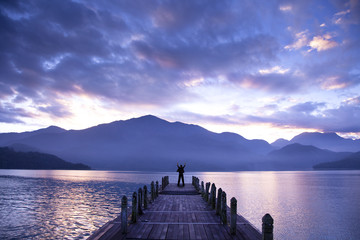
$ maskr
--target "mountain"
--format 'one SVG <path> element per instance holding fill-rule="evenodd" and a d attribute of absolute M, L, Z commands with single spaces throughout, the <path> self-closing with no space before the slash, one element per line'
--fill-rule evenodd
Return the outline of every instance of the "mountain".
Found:
<path fill-rule="evenodd" d="M 357 152 L 341 160 L 331 162 L 327 162 L 315 165 L 313 168 L 316 170 L 360 170 L 360 152 Z"/>
<path fill-rule="evenodd" d="M 320 149 L 316 147 L 308 145 L 303 145 L 296 143 L 285 146 L 278 150 L 274 150 L 268 154 L 268 159 L 264 163 L 263 167 L 268 169 L 279 170 L 310 170 L 316 164 L 324 162 L 331 161 L 339 160 L 352 154 L 348 152 L 333 152 L 329 150 Z"/>
<path fill-rule="evenodd" d="M 274 142 L 270 145 L 276 148 L 280 148 L 284 147 L 289 144 L 290 144 L 290 141 L 282 138 L 278 139 Z"/>
<path fill-rule="evenodd" d="M 37 130 L 35 131 L 19 133 L 1 133 L 0 136 L 0 146 L 6 146 L 8 142 L 15 142 L 18 140 L 22 139 L 36 135 L 41 134 L 53 134 L 66 132 L 66 130 L 55 126 L 51 126 L 46 128 Z"/>
<path fill-rule="evenodd" d="M 97 169 L 142 170 L 173 170 L 177 163 L 187 162 L 187 170 L 215 171 L 234 170 L 253 170 L 253 164 L 274 148 L 264 140 L 248 140 L 237 134 L 231 133 L 223 133 L 219 134 L 211 132 L 199 126 L 177 122 L 169 122 L 151 115 L 104 124 L 82 130 L 72 130 L 68 131 L 60 129 L 50 132 L 38 131 L 22 134 L 16 134 L 16 138 L 12 136 L 8 139 L 0 134 L 0 145 L 5 146 L 15 144 L 23 144 L 38 149 L 42 152 L 53 154 L 71 162 L 82 162 Z"/>
<path fill-rule="evenodd" d="M 91 168 L 83 164 L 76 164 L 67 162 L 53 155 L 35 152 L 17 152 L 10 148 L 6 147 L 0 147 L 0 169 L 53 169 L 76 170 L 90 170 Z"/>
<path fill-rule="evenodd" d="M 360 151 L 360 139 L 356 140 L 342 138 L 335 133 L 328 133 L 310 132 L 306 132 L 298 135 L 291 139 L 289 143 L 297 143 L 305 145 L 312 145 L 322 149 L 326 149 L 337 152 L 355 152 Z"/>
<path fill-rule="evenodd" d="M 35 148 L 31 146 L 19 143 L 14 143 L 14 144 L 7 146 L 17 152 L 40 152 L 39 149 Z"/>

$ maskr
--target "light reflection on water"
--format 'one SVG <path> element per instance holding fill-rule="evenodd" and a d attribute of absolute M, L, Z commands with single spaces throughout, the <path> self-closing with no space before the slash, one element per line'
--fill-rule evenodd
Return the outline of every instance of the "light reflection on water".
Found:
<path fill-rule="evenodd" d="M 145 184 L 149 185 L 152 180 L 161 182 L 161 176 L 170 175 L 170 182 L 176 182 L 177 178 L 176 173 L 93 171 L 69 171 L 53 170 L 49 171 L 23 170 L 0 170 L 0 239 L 18 238 L 29 239 L 82 239 L 87 237 L 106 222 L 116 217 L 120 211 L 120 200 L 122 195 L 131 196 L 132 192 Z M 275 221 L 275 239 L 356 239 L 360 234 L 360 229 L 357 225 L 360 221 L 360 171 L 340 171 L 318 172 L 313 171 L 309 172 L 214 172 L 185 173 L 185 182 L 191 182 L 191 176 L 195 175 L 205 182 L 213 182 L 227 192 L 228 202 L 233 195 L 238 201 L 238 213 L 242 214 L 259 229 L 261 228 L 261 217 L 267 212 L 271 214 Z"/>

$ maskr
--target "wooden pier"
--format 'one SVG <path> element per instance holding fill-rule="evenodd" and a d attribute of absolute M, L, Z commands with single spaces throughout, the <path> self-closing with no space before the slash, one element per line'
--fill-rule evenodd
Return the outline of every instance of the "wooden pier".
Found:
<path fill-rule="evenodd" d="M 133 194 L 131 209 L 127 205 L 127 199 L 124 195 L 122 199 L 122 212 L 119 217 L 107 223 L 87 239 L 92 240 L 125 239 L 241 239 L 258 240 L 262 239 L 269 240 L 273 240 L 273 221 L 270 215 L 266 214 L 263 218 L 263 228 L 261 233 L 250 223 L 243 216 L 236 214 L 236 198 L 231 198 L 231 207 L 226 206 L 226 193 L 219 189 L 217 198 L 215 184 L 213 184 L 210 190 L 210 183 L 206 183 L 206 187 L 200 183 L 198 178 L 193 177 L 192 184 L 187 184 L 183 187 L 179 187 L 175 184 L 169 184 L 168 177 L 164 177 L 159 189 L 158 184 L 151 183 L 151 191 L 148 192 L 146 186 Z"/>

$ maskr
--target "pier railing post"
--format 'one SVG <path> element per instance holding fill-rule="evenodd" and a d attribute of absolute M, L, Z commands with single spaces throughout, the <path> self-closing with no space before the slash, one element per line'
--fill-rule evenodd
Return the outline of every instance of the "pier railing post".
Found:
<path fill-rule="evenodd" d="M 156 195 L 155 193 L 156 197 L 158 197 L 159 193 L 159 183 L 160 182 L 156 181 Z"/>
<path fill-rule="evenodd" d="M 262 219 L 262 240 L 273 240 L 273 225 L 274 221 L 270 214 L 268 214 L 268 213 L 264 215 Z"/>
<path fill-rule="evenodd" d="M 144 189 L 144 209 L 147 209 L 148 203 L 148 192 L 146 184 L 143 189 Z"/>
<path fill-rule="evenodd" d="M 221 203 L 222 193 L 222 189 L 220 188 L 219 187 L 217 196 L 216 211 L 216 215 L 220 215 L 221 213 Z"/>
<path fill-rule="evenodd" d="M 232 197 L 234 198 L 231 198 L 231 208 L 230 206 L 231 210 L 230 223 L 230 233 L 234 235 L 236 234 L 236 230 L 237 216 L 237 202 L 236 198 Z"/>
<path fill-rule="evenodd" d="M 208 199 L 208 204 L 211 205 L 211 203 L 213 191 L 214 185 L 215 187 L 214 183 L 212 184 L 211 185 L 211 186 Z"/>
<path fill-rule="evenodd" d="M 155 188 L 154 181 L 152 181 L 151 184 L 151 201 L 152 203 L 155 199 Z"/>
<path fill-rule="evenodd" d="M 216 205 L 216 187 L 214 183 L 212 185 L 210 198 L 210 202 L 212 209 L 215 209 Z"/>
<path fill-rule="evenodd" d="M 121 232 L 125 234 L 126 232 L 127 234 L 127 210 L 128 204 L 127 197 L 125 196 L 123 196 L 121 200 Z"/>
<path fill-rule="evenodd" d="M 200 191 L 199 182 L 199 180 L 196 176 L 195 179 L 195 184 L 194 182 L 195 187 L 198 192 Z"/>
<path fill-rule="evenodd" d="M 202 180 L 201 183 L 201 194 L 204 199 L 205 193 L 204 187 L 204 183 Z"/>
<path fill-rule="evenodd" d="M 207 202 L 209 198 L 209 194 L 210 182 L 207 182 L 206 185 L 205 200 Z"/>
<path fill-rule="evenodd" d="M 137 194 L 138 193 L 134 192 L 132 198 L 132 211 L 131 220 L 134 224 L 135 223 L 137 222 L 138 214 L 138 205 L 137 201 L 138 199 Z"/>
<path fill-rule="evenodd" d="M 141 215 L 143 214 L 142 208 L 143 200 L 143 193 L 142 188 L 139 188 L 138 191 L 138 214 Z"/>
<path fill-rule="evenodd" d="M 226 199 L 226 195 L 225 191 L 223 191 L 221 197 L 221 220 L 224 225 L 228 224 L 227 223 L 227 208 Z"/>

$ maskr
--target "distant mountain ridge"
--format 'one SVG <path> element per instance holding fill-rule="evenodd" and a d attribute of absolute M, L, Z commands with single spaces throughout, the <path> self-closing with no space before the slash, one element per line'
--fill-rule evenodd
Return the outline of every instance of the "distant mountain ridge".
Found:
<path fill-rule="evenodd" d="M 20 149 L 36 149 L 41 152 L 52 154 L 71 162 L 82 162 L 96 169 L 172 171 L 177 162 L 188 162 L 187 171 L 219 171 L 252 170 L 306 170 L 311 169 L 313 165 L 323 162 L 339 160 L 347 156 L 348 152 L 338 152 L 326 150 L 327 148 L 304 143 L 306 139 L 314 143 L 318 143 L 312 134 L 300 134 L 289 141 L 282 139 L 271 145 L 263 140 L 249 140 L 237 134 L 227 132 L 218 134 L 207 130 L 199 126 L 177 122 L 170 122 L 151 115 L 103 124 L 82 130 L 65 130 L 54 126 L 32 132 L 18 133 L 6 133 L 0 134 L 0 146 L 16 146 Z M 337 141 L 349 142 L 335 134 L 328 137 Z M 294 140 L 303 142 L 294 145 Z M 319 134 L 318 139 L 327 135 Z M 354 148 L 358 145 L 355 140 Z"/>
<path fill-rule="evenodd" d="M 248 140 L 237 134 L 231 133 L 223 133 L 219 134 L 211 132 L 199 126 L 177 122 L 169 122 L 151 115 L 104 124 L 82 130 L 76 130 L 39 133 L 35 134 L 27 133 L 21 139 L 18 134 L 16 139 L 12 138 L 8 141 L 0 136 L 0 145 L 25 144 L 46 153 L 50 153 L 72 162 L 82 162 L 99 169 L 146 170 L 172 170 L 177 162 L 192 162 L 189 168 L 196 170 L 216 170 L 220 171 L 229 169 L 246 170 L 251 170 L 251 162 L 273 150 L 272 146 L 263 140 Z"/>
<path fill-rule="evenodd" d="M 283 139 L 279 139 L 272 143 L 271 145 L 274 147 L 280 148 L 290 144 L 298 143 L 304 145 L 311 145 L 321 149 L 325 149 L 330 150 L 336 152 L 355 152 L 360 151 L 360 139 L 355 140 L 342 138 L 335 133 L 329 133 L 309 132 L 305 132 L 293 137 L 290 141 Z"/>
<path fill-rule="evenodd" d="M 44 169 L 48 170 L 50 169 L 55 170 L 53 169 L 64 170 L 90 170 L 91 168 L 86 165 L 78 163 L 77 164 L 68 162 L 61 159 L 53 155 L 35 152 L 18 152 L 10 148 L 6 147 L 0 147 L 0 169 Z"/>
<path fill-rule="evenodd" d="M 354 153 L 341 160 L 334 161 L 330 162 L 321 163 L 314 166 L 314 169 L 317 170 L 360 170 L 360 152 L 355 152 L 357 153 Z"/>
<path fill-rule="evenodd" d="M 335 152 L 328 150 L 320 149 L 311 145 L 303 145 L 296 143 L 290 144 L 278 150 L 274 150 L 268 154 L 268 161 L 273 165 L 271 166 L 276 166 L 275 170 L 296 170 L 300 169 L 305 170 L 311 170 L 314 165 L 325 162 L 338 160 L 347 157 L 352 154 L 349 152 Z"/>

